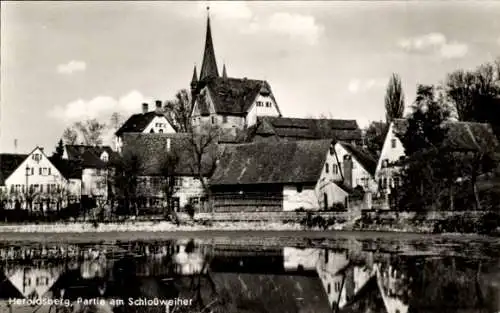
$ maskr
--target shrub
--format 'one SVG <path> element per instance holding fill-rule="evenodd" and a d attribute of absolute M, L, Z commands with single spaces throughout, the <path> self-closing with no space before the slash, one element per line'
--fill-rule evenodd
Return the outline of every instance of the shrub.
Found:
<path fill-rule="evenodd" d="M 184 207 L 184 211 L 192 218 L 194 218 L 195 210 L 195 209 L 192 204 L 188 204 Z"/>
<path fill-rule="evenodd" d="M 484 234 L 490 234 L 494 232 L 499 226 L 500 228 L 500 214 L 498 213 L 493 212 L 489 212 L 482 217 L 479 222 L 479 233 Z"/>

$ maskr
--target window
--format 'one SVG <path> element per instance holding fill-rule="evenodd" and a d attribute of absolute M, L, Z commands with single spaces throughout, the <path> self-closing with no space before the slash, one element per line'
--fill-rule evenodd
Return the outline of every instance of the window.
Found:
<path fill-rule="evenodd" d="M 325 165 L 325 173 L 329 173 L 329 165 L 327 162 Z"/>
<path fill-rule="evenodd" d="M 154 130 L 152 129 L 151 128 L 150 133 L 154 133 Z"/>
<path fill-rule="evenodd" d="M 227 123 L 227 116 L 223 116 L 223 123 Z"/>
<path fill-rule="evenodd" d="M 324 253 L 325 253 L 324 256 L 324 263 L 327 264 L 328 264 L 329 260 L 329 254 L 328 250 L 325 250 Z"/>
<path fill-rule="evenodd" d="M 39 175 L 42 175 L 42 168 L 39 168 Z"/>
<path fill-rule="evenodd" d="M 391 148 L 396 148 L 396 139 L 391 139 Z"/>
<path fill-rule="evenodd" d="M 31 168 L 31 175 L 34 175 L 34 168 Z"/>
<path fill-rule="evenodd" d="M 159 133 L 163 133 L 163 129 L 161 129 L 160 128 Z"/>
<path fill-rule="evenodd" d="M 266 107 L 271 107 L 272 106 L 271 102 L 266 102 Z"/>
<path fill-rule="evenodd" d="M 214 124 L 215 124 L 215 116 L 212 116 L 211 119 L 211 123 Z"/>
<path fill-rule="evenodd" d="M 263 103 L 261 102 L 263 101 L 257 101 L 257 106 L 260 107 L 261 107 Z"/>
<path fill-rule="evenodd" d="M 39 161 L 41 160 L 41 154 L 36 153 L 32 155 L 32 159 L 38 162 Z"/>
<path fill-rule="evenodd" d="M 333 166 L 333 172 L 334 174 L 338 174 L 338 167 L 335 163 Z"/>
<path fill-rule="evenodd" d="M 331 292 L 331 287 L 330 283 L 328 283 L 327 288 L 327 293 L 330 294 Z"/>
<path fill-rule="evenodd" d="M 48 175 L 51 175 L 51 168 L 48 168 Z"/>

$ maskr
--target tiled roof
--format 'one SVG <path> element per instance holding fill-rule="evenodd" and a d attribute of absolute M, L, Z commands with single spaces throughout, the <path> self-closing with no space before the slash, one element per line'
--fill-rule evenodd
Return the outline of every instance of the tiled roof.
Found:
<path fill-rule="evenodd" d="M 109 157 L 110 161 L 118 157 L 118 154 L 112 150 L 110 146 L 98 146 L 76 145 L 67 145 L 65 146 L 68 156 L 68 160 L 81 162 L 81 166 L 84 168 L 105 168 L 107 164 L 100 159 L 102 152 L 107 152 Z"/>
<path fill-rule="evenodd" d="M 190 138 L 191 135 L 187 133 L 165 134 L 156 134 L 128 133 L 123 136 L 123 153 L 131 152 L 137 154 L 141 160 L 142 172 L 141 174 L 147 176 L 155 176 L 161 174 L 162 156 L 166 156 L 168 149 L 168 143 L 170 140 L 170 150 L 178 156 L 179 160 L 175 169 L 177 175 L 188 176 L 198 176 L 197 164 Z M 202 158 L 202 175 L 209 175 L 213 170 L 217 149 L 216 145 L 211 145 L 206 151 Z"/>
<path fill-rule="evenodd" d="M 0 154 L 0 186 L 5 184 L 5 180 L 15 171 L 28 156 L 27 154 Z"/>
<path fill-rule="evenodd" d="M 444 144 L 448 149 L 459 151 L 484 151 L 497 148 L 498 146 L 498 142 L 490 124 L 486 123 L 466 122 L 448 121 L 442 124 L 446 131 L 446 136 Z M 404 119 L 394 120 L 393 132 L 398 136 L 403 136 L 407 130 L 408 124 L 408 120 Z"/>
<path fill-rule="evenodd" d="M 287 118 L 281 117 L 259 117 L 257 124 L 252 135 L 268 136 L 274 133 L 279 137 L 291 139 L 333 139 L 341 141 L 360 141 L 362 137 L 356 120 L 324 119 Z"/>
<path fill-rule="evenodd" d="M 59 159 L 54 157 L 48 157 L 51 162 L 59 171 L 66 179 L 82 179 L 82 169 L 80 164 L 78 161 L 74 160 Z"/>
<path fill-rule="evenodd" d="M 374 176 L 375 174 L 376 169 L 377 165 L 377 161 L 371 156 L 369 152 L 365 151 L 361 148 L 353 145 L 349 143 L 341 142 L 338 143 L 343 147 L 359 162 L 361 166 L 367 170 L 370 175 Z"/>
<path fill-rule="evenodd" d="M 217 114 L 237 115 L 245 115 L 251 107 L 259 93 L 268 93 L 275 103 L 276 102 L 272 94 L 270 86 L 267 81 L 250 79 L 230 78 L 225 78 L 219 77 L 210 80 L 206 85 L 209 91 L 210 96 L 213 102 L 215 110 Z M 205 101 L 197 101 L 201 115 L 205 115 L 209 113 L 209 109 Z"/>
<path fill-rule="evenodd" d="M 166 116 L 163 114 L 155 111 L 151 111 L 146 113 L 140 113 L 132 115 L 115 133 L 116 136 L 120 136 L 124 133 L 131 132 L 142 132 L 151 122 L 156 116 Z"/>
<path fill-rule="evenodd" d="M 263 142 L 245 144 L 225 145 L 217 167 L 212 177 L 211 182 L 212 185 L 257 184 L 274 183 L 315 183 L 319 178 L 332 140 L 305 140 L 303 141 Z"/>

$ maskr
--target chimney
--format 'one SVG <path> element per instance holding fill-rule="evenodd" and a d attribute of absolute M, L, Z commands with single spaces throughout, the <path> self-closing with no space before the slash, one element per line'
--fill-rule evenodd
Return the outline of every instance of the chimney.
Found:
<path fill-rule="evenodd" d="M 161 100 L 157 100 L 155 101 L 156 107 L 156 111 L 157 113 L 161 112 L 162 108 L 162 102 Z"/>
<path fill-rule="evenodd" d="M 169 138 L 167 138 L 166 146 L 167 150 L 167 152 L 170 152 L 171 146 L 171 139 Z"/>
<path fill-rule="evenodd" d="M 353 188 L 352 175 L 353 166 L 352 159 L 351 155 L 345 155 L 343 161 L 343 169 L 344 182 L 348 187 Z"/>
<path fill-rule="evenodd" d="M 142 106 L 142 113 L 144 114 L 148 112 L 148 103 L 143 103 Z"/>

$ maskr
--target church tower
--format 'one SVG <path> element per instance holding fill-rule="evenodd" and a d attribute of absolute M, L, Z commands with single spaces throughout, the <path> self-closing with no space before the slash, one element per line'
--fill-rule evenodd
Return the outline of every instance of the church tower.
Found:
<path fill-rule="evenodd" d="M 215 78 L 219 77 L 218 69 L 217 65 L 212 38 L 211 31 L 210 21 L 210 17 L 208 13 L 209 8 L 207 6 L 207 26 L 206 33 L 205 46 L 202 65 L 200 75 L 200 81 L 207 80 L 205 79 Z"/>

